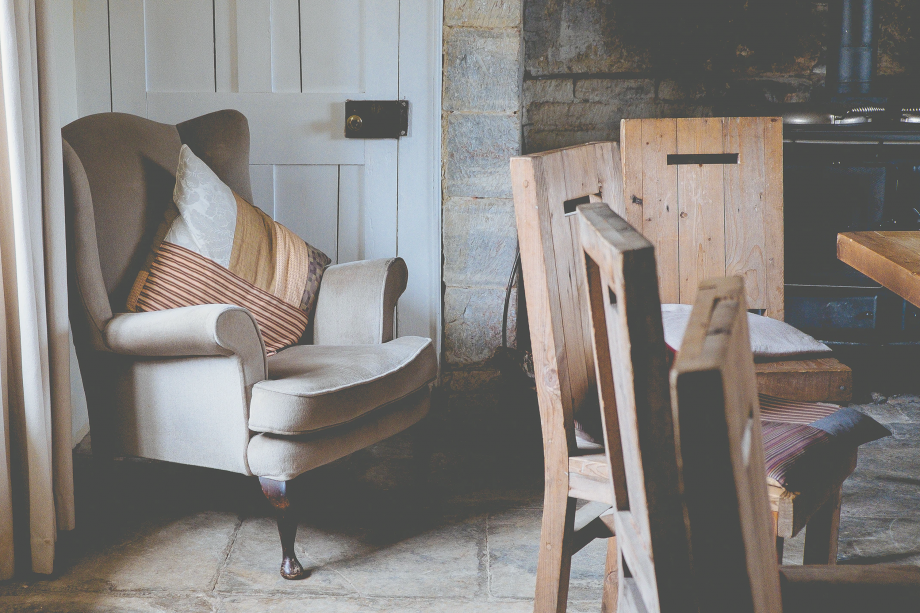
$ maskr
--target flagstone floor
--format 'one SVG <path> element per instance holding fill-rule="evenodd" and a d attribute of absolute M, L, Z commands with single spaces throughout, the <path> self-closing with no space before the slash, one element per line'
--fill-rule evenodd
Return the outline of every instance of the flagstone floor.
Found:
<path fill-rule="evenodd" d="M 91 461 L 87 441 L 75 452 L 78 530 L 62 538 L 55 576 L 25 578 L 0 584 L 0 610 L 12 612 L 265 612 L 531 612 L 540 522 L 542 465 L 538 423 L 513 419 L 518 429 L 494 421 L 491 428 L 458 426 L 463 420 L 434 416 L 433 453 L 427 463 L 417 460 L 411 436 L 400 436 L 307 475 L 303 480 L 297 554 L 313 573 L 303 581 L 289 582 L 279 578 L 280 547 L 269 509 L 254 478 L 163 463 L 123 460 L 104 472 Z M 862 447 L 857 470 L 844 486 L 839 562 L 861 564 L 890 563 L 920 564 L 920 396 L 892 396 L 882 403 L 858 406 L 891 429 L 894 436 Z M 604 563 L 605 543 L 596 540 L 573 559 L 569 612 L 599 611 L 600 585 Z M 801 563 L 802 537 L 786 544 L 786 563 Z M 462 406 L 444 411 L 455 416 Z M 488 414 L 477 423 L 490 423 Z"/>

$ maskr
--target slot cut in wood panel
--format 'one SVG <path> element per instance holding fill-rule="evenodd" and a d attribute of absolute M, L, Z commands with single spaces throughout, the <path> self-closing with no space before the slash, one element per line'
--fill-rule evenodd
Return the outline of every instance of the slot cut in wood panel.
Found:
<path fill-rule="evenodd" d="M 719 154 L 667 154 L 667 165 L 692 165 L 690 164 L 702 165 L 715 164 L 713 165 L 735 164 L 739 164 L 739 153 L 721 153 Z"/>

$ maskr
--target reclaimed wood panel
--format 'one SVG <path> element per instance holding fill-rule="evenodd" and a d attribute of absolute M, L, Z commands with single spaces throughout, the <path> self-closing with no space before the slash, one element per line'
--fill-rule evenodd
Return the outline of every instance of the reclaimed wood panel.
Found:
<path fill-rule="evenodd" d="M 783 149 L 782 134 L 783 126 L 780 118 L 771 117 L 764 125 L 765 193 L 765 216 L 767 276 L 767 296 L 768 304 L 765 316 L 784 321 L 784 215 L 783 192 Z"/>
<path fill-rule="evenodd" d="M 715 276 L 725 275 L 725 198 L 722 166 L 717 164 L 683 164 L 678 169 L 678 200 L 679 218 L 678 245 L 680 264 L 680 303 L 692 304 L 700 281 Z M 720 118 L 677 119 L 677 154 L 710 154 L 723 153 L 722 123 Z"/>
<path fill-rule="evenodd" d="M 722 167 L 725 193 L 725 275 L 737 275 L 743 277 L 748 308 L 765 310 L 768 306 L 767 294 L 766 225 L 766 171 L 764 155 L 764 118 L 746 118 L 735 117 L 723 119 L 723 152 L 739 153 L 739 164 L 727 164 Z"/>
<path fill-rule="evenodd" d="M 677 152 L 677 120 L 648 121 L 644 119 L 641 124 L 642 134 L 642 148 L 637 157 L 641 156 L 644 195 L 643 202 L 642 232 L 655 246 L 661 300 L 666 303 L 680 303 L 679 225 L 678 176 L 678 166 L 667 164 L 667 154 Z"/>

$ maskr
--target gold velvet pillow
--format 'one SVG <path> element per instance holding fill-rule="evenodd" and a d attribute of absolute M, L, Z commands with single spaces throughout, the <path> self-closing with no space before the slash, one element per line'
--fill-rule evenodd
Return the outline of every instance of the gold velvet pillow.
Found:
<path fill-rule="evenodd" d="M 332 260 L 236 194 L 218 178 L 208 166 L 183 145 L 181 151 L 173 200 L 176 207 L 170 207 L 156 236 L 144 268 L 139 272 L 127 302 L 127 309 L 132 312 L 158 310 L 198 304 L 234 304 L 249 309 L 259 324 L 269 354 L 297 342 L 305 330 L 324 269 Z"/>

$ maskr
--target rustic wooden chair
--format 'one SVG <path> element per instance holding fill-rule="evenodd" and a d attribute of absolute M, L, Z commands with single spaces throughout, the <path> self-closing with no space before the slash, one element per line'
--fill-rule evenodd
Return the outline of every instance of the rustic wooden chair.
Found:
<path fill-rule="evenodd" d="M 530 156 L 512 158 L 511 167 L 518 232 L 544 444 L 545 476 L 544 508 L 534 610 L 539 613 L 558 613 L 566 610 L 571 556 L 594 538 L 612 535 L 599 516 L 613 504 L 613 488 L 603 455 L 586 455 L 576 444 L 573 415 L 581 410 L 597 415 L 595 368 L 583 275 L 583 259 L 575 228 L 575 206 L 581 202 L 622 199 L 619 153 L 616 143 L 598 143 Z M 615 538 L 608 541 L 608 565 L 604 590 L 609 601 L 616 588 L 614 566 L 616 559 Z M 597 502 L 581 508 L 576 518 L 576 498 Z"/>
<path fill-rule="evenodd" d="M 743 280 L 737 277 L 705 281 L 700 285 L 682 348 L 668 382 L 668 367 L 659 306 L 653 245 L 604 204 L 579 206 L 579 220 L 597 361 L 597 376 L 605 430 L 611 434 L 606 466 L 616 483 L 615 509 L 609 514 L 617 534 L 618 611 L 667 612 L 915 611 L 920 597 L 920 567 L 778 567 L 772 543 L 757 390 L 748 334 Z"/>
<path fill-rule="evenodd" d="M 619 213 L 655 245 L 662 302 L 692 304 L 699 280 L 712 276 L 737 275 L 744 277 L 748 306 L 781 321 L 784 316 L 784 256 L 782 124 L 779 118 L 762 117 L 736 118 L 635 119 L 621 120 L 621 155 L 623 166 L 625 208 Z M 798 401 L 849 402 L 852 394 L 852 371 L 834 358 L 822 357 L 816 359 L 782 360 L 757 363 L 757 377 L 759 392 Z"/>

